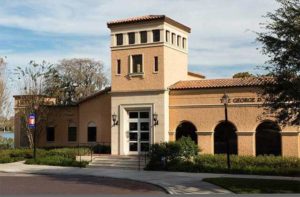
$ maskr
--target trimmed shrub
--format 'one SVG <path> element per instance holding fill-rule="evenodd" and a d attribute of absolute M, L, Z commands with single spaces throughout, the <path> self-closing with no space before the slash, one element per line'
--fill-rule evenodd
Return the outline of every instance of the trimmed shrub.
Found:
<path fill-rule="evenodd" d="M 71 158 L 69 158 L 61 156 L 55 155 L 57 156 L 48 156 L 35 159 L 37 160 L 31 159 L 26 160 L 25 164 L 32 164 L 43 165 L 60 166 L 64 166 L 81 167 L 87 167 L 85 166 L 89 163 L 86 161 L 77 161 Z"/>
<path fill-rule="evenodd" d="M 76 161 L 76 155 L 81 154 L 81 155 L 90 154 L 90 149 L 88 148 L 63 148 L 61 149 L 51 149 L 47 150 L 43 149 L 37 149 L 37 158 L 34 162 L 33 155 L 33 150 L 31 149 L 16 149 L 0 150 L 0 163 L 7 163 L 25 160 L 27 164 L 42 164 L 46 165 L 67 166 L 84 167 L 89 163 L 85 161 L 80 162 Z"/>
<path fill-rule="evenodd" d="M 104 145 L 99 144 L 95 145 L 92 149 L 94 153 L 99 154 L 110 154 L 111 152 L 111 146 L 109 145 Z"/>
<path fill-rule="evenodd" d="M 0 150 L 10 149 L 14 147 L 14 140 L 10 138 L 7 139 L 7 138 L 0 137 Z"/>
<path fill-rule="evenodd" d="M 59 156 L 72 159 L 76 159 L 76 156 L 79 155 L 85 155 L 90 153 L 90 150 L 87 148 L 63 148 L 59 149 L 52 149 L 48 151 L 46 151 L 45 156 Z"/>
<path fill-rule="evenodd" d="M 300 159 L 298 158 L 287 157 L 271 156 L 260 156 L 256 157 L 252 156 L 243 156 L 231 155 L 231 168 L 229 171 L 227 168 L 227 164 L 226 155 L 199 155 L 194 157 L 194 160 L 183 160 L 179 158 L 176 158 L 168 162 L 163 170 L 175 171 L 192 172 L 199 172 L 222 173 L 247 174 L 268 175 L 294 176 L 300 176 Z M 155 170 L 154 166 L 148 165 L 146 169 L 151 170 Z M 161 168 L 158 170 L 162 170 Z"/>
<path fill-rule="evenodd" d="M 199 151 L 198 147 L 191 138 L 187 137 L 182 137 L 181 139 L 175 142 L 168 142 L 157 144 L 155 144 L 151 145 L 150 149 L 149 156 L 150 159 L 148 164 L 145 169 L 161 170 L 165 170 L 173 166 L 174 166 L 182 161 L 186 161 L 193 160 L 194 157 L 198 155 L 198 151 Z"/>

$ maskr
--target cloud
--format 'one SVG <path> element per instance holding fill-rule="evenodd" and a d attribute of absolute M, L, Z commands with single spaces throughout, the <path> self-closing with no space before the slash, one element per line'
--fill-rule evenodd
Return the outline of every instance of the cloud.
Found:
<path fill-rule="evenodd" d="M 108 69 L 110 65 L 109 30 L 106 26 L 106 22 L 115 19 L 151 14 L 164 14 L 192 28 L 192 32 L 189 39 L 189 62 L 191 70 L 202 70 L 205 75 L 205 69 L 211 73 L 210 77 L 223 77 L 224 72 L 231 76 L 232 65 L 236 65 L 236 69 L 240 69 L 240 65 L 252 65 L 248 68 L 264 63 L 265 59 L 256 49 L 260 45 L 254 42 L 256 36 L 254 31 L 260 31 L 259 24 L 265 20 L 262 16 L 278 7 L 277 1 L 271 0 L 185 0 L 174 1 L 168 0 L 106 0 L 102 1 L 96 0 L 87 0 L 83 1 L 77 0 L 45 0 L 41 1 L 31 0 L 2 0 L 0 8 L 0 55 L 7 55 L 10 66 L 26 64 L 30 59 L 54 61 L 64 58 L 73 57 L 90 57 L 103 60 Z M 10 28 L 11 32 L 3 33 Z"/>

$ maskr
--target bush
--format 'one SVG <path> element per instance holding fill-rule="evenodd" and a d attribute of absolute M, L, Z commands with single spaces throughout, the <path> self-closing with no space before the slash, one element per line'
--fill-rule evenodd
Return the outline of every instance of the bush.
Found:
<path fill-rule="evenodd" d="M 110 154 L 111 152 L 111 147 L 108 145 L 104 145 L 98 144 L 92 148 L 94 153 L 99 154 Z"/>
<path fill-rule="evenodd" d="M 14 146 L 14 140 L 10 138 L 7 139 L 7 138 L 0 137 L 0 150 L 9 149 L 13 148 Z"/>
<path fill-rule="evenodd" d="M 27 164 L 42 164 L 46 165 L 67 166 L 84 167 L 89 163 L 85 161 L 80 162 L 76 161 L 76 155 L 80 154 L 82 155 L 86 154 L 90 154 L 90 149 L 86 148 L 62 148 L 60 149 L 51 149 L 47 150 L 43 149 L 37 149 L 37 158 L 36 160 L 32 159 L 33 157 L 33 150 L 31 149 L 16 149 L 0 150 L 0 163 L 7 163 L 25 160 Z"/>
<path fill-rule="evenodd" d="M 183 160 L 179 158 L 176 158 L 168 162 L 164 168 L 154 169 L 158 167 L 151 164 L 156 162 L 150 160 L 150 161 L 146 169 L 151 170 L 167 170 L 172 171 L 195 172 L 225 173 L 251 174 L 266 175 L 296 176 L 300 176 L 300 159 L 298 158 L 287 157 L 271 156 L 243 156 L 231 155 L 231 168 L 229 171 L 227 168 L 227 164 L 226 155 L 199 155 L 194 157 L 194 160 Z"/>
<path fill-rule="evenodd" d="M 71 158 L 61 156 L 57 155 L 53 156 L 48 156 L 35 159 L 37 160 L 31 159 L 26 160 L 25 164 L 32 164 L 43 165 L 60 166 L 64 166 L 81 167 L 87 167 L 85 166 L 89 163 L 86 161 L 77 161 Z"/>
<path fill-rule="evenodd" d="M 25 156 L 27 158 L 31 158 L 32 156 L 32 151 L 29 149 L 8 149 L 4 150 L 0 150 L 0 163 L 7 163 L 19 161 L 24 160 Z"/>
<path fill-rule="evenodd" d="M 179 141 L 173 142 L 168 142 L 157 144 L 155 144 L 151 145 L 149 155 L 150 160 L 146 168 L 149 169 L 161 170 L 165 170 L 172 166 L 176 163 L 180 163 L 182 161 L 186 161 L 193 160 L 194 157 L 198 155 L 199 150 L 196 144 L 191 139 L 191 138 L 186 137 L 182 137 Z"/>
<path fill-rule="evenodd" d="M 90 153 L 90 150 L 87 148 L 62 148 L 58 149 L 51 149 L 47 151 L 46 150 L 45 156 L 59 156 L 72 159 L 76 159 L 76 156 L 79 155 L 85 155 Z"/>

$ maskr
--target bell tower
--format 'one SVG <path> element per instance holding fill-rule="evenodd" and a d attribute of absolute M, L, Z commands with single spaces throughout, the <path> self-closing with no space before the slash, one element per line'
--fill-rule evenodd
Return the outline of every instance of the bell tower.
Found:
<path fill-rule="evenodd" d="M 112 21 L 107 24 L 111 31 L 111 50 L 112 92 L 117 91 L 159 90 L 160 89 L 165 89 L 170 85 L 180 80 L 186 80 L 188 73 L 187 69 L 188 61 L 188 33 L 190 33 L 190 28 L 175 21 L 163 15 L 149 15 L 145 16 L 132 18 L 121 20 Z"/>
<path fill-rule="evenodd" d="M 117 125 L 113 125 L 111 131 L 111 148 L 112 154 L 119 155 L 125 155 L 136 154 L 149 151 L 150 144 L 167 141 L 169 140 L 169 96 L 168 87 L 178 81 L 183 80 L 187 80 L 189 76 L 187 71 L 188 59 L 188 34 L 191 32 L 189 28 L 163 15 L 150 15 L 146 16 L 138 17 L 113 21 L 107 23 L 108 27 L 111 31 L 111 112 L 118 121 Z"/>

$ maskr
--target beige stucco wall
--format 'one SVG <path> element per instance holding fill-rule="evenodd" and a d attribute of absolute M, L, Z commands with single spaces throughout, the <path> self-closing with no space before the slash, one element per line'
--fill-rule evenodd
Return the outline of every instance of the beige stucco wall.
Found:
<path fill-rule="evenodd" d="M 168 129 L 169 125 L 168 122 L 168 118 L 166 119 L 163 117 L 168 117 L 168 102 L 164 102 L 168 100 L 168 91 L 156 91 L 154 92 L 128 92 L 123 94 L 119 93 L 112 93 L 112 98 L 111 113 L 117 114 L 119 119 L 119 125 L 112 127 L 111 134 L 111 144 L 112 154 L 117 155 L 124 155 L 128 154 L 128 127 L 127 129 L 128 120 L 126 120 L 127 114 L 127 110 L 132 110 L 149 109 L 151 114 L 150 117 L 152 117 L 153 112 L 158 114 L 159 125 L 153 127 L 153 122 L 151 122 L 151 143 L 157 143 L 161 142 L 168 141 Z"/>
<path fill-rule="evenodd" d="M 257 93 L 259 90 L 255 88 L 243 88 L 210 89 L 178 91 L 171 91 L 170 96 L 170 131 L 175 132 L 178 125 L 184 120 L 192 122 L 196 126 L 198 133 L 199 145 L 202 150 L 203 148 L 203 153 L 214 153 L 211 143 L 213 139 L 213 135 L 209 136 L 204 133 L 213 132 L 219 122 L 224 120 L 224 106 L 219 99 L 223 96 L 225 90 L 231 99 L 236 98 L 250 97 L 257 98 Z M 257 126 L 264 120 L 271 120 L 273 119 L 262 115 L 264 110 L 261 106 L 261 102 L 256 102 L 254 103 L 230 103 L 228 106 L 228 120 L 235 125 L 237 129 L 238 143 L 238 154 L 243 155 L 255 155 L 255 131 Z M 282 154 L 285 156 L 295 156 L 299 157 L 299 127 L 288 126 L 284 127 L 281 124 L 282 136 Z"/>
<path fill-rule="evenodd" d="M 146 90 L 154 90 L 163 89 L 164 85 L 163 78 L 164 74 L 163 51 L 163 47 L 158 45 L 153 47 L 144 48 L 120 50 L 112 51 L 111 58 L 111 69 L 112 75 L 111 73 L 112 92 L 117 91 L 123 91 Z M 140 76 L 130 77 L 129 74 L 129 55 L 142 54 L 143 56 L 143 65 L 144 75 Z M 154 63 L 154 57 L 158 55 L 159 69 L 158 73 L 153 73 Z M 116 68 L 117 70 L 117 61 L 119 58 L 121 61 L 121 75 L 117 75 Z"/>
<path fill-rule="evenodd" d="M 39 144 L 39 147 L 43 147 L 48 146 L 52 147 L 59 146 L 77 146 L 78 144 L 78 136 L 79 132 L 77 128 L 77 141 L 75 142 L 69 142 L 68 139 L 68 127 L 70 123 L 74 123 L 77 127 L 78 129 L 78 109 L 75 105 L 74 107 L 69 106 L 67 107 L 50 107 L 49 112 L 48 119 L 40 133 L 38 144 Z M 46 126 L 50 126 L 55 128 L 55 141 L 51 142 L 47 142 L 46 135 Z"/>
<path fill-rule="evenodd" d="M 111 103 L 110 94 L 106 93 L 90 98 L 86 100 L 75 106 L 56 106 L 48 107 L 49 115 L 48 114 L 47 119 L 43 124 L 43 128 L 41 128 L 40 133 L 38 137 L 38 145 L 41 147 L 49 146 L 53 147 L 58 146 L 78 146 L 78 144 L 83 145 L 87 145 L 87 126 L 89 122 L 94 122 L 97 126 L 97 143 L 101 143 L 105 144 L 110 145 L 111 135 L 110 136 L 111 130 L 110 131 L 111 123 Z M 21 119 L 19 111 L 23 109 L 16 106 L 15 108 L 16 112 L 15 117 L 15 127 L 16 125 L 15 133 L 16 139 L 15 143 L 16 147 L 27 146 L 26 141 L 26 137 L 24 133 L 21 128 Z M 68 127 L 70 123 L 77 126 L 77 142 L 68 142 Z M 46 126 L 50 126 L 55 128 L 55 141 L 51 142 L 47 142 L 46 137 Z"/>
<path fill-rule="evenodd" d="M 79 128 L 80 132 L 79 137 L 81 143 L 87 143 L 87 132 L 88 124 L 93 121 L 96 125 L 97 129 L 97 142 L 100 143 L 104 143 L 110 145 L 111 135 L 111 97 L 109 93 L 105 93 L 94 97 L 83 102 L 79 104 Z"/>
<path fill-rule="evenodd" d="M 173 84 L 181 80 L 186 80 L 188 77 L 188 57 L 186 52 L 172 48 L 171 48 L 167 46 L 165 47 L 164 48 L 164 59 L 165 65 L 164 69 L 165 69 L 164 79 L 165 87 L 168 87 Z"/>

